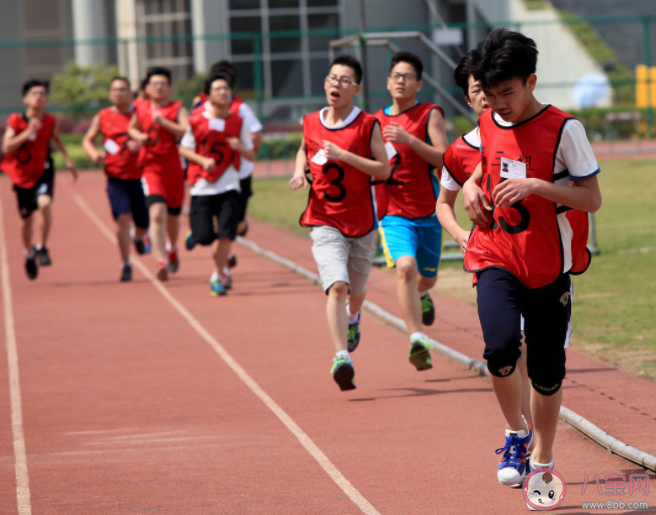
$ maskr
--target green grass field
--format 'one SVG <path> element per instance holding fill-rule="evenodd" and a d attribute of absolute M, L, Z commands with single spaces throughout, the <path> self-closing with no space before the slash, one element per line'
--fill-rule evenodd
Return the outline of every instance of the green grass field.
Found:
<path fill-rule="evenodd" d="M 572 346 L 615 366 L 656 382 L 656 230 L 653 225 L 656 218 L 656 160 L 615 160 L 600 162 L 602 172 L 599 177 L 603 196 L 603 206 L 596 216 L 598 244 L 601 251 L 585 274 L 574 278 L 575 296 L 573 320 L 574 330 Z M 307 203 L 307 191 L 290 191 L 286 179 L 258 180 L 254 186 L 255 194 L 251 201 L 249 212 L 251 216 L 306 237 L 309 231 L 298 226 L 298 220 Z M 471 280 L 467 274 L 459 272 L 461 263 L 442 263 L 439 281 L 449 285 L 439 292 L 473 303 Z M 464 228 L 470 226 L 462 204 L 458 202 L 457 216 Z"/>

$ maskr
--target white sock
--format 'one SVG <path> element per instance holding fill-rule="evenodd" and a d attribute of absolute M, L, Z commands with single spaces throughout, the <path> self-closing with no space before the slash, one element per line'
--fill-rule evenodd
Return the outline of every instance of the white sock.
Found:
<path fill-rule="evenodd" d="M 528 434 L 528 432 L 524 430 L 518 431 L 513 431 L 506 429 L 505 434 L 506 437 L 511 436 L 510 433 L 514 433 L 519 437 L 523 438 L 527 436 Z"/>
<path fill-rule="evenodd" d="M 355 324 L 358 320 L 359 316 L 359 311 L 355 314 L 351 314 L 348 304 L 347 303 L 346 309 L 348 320 L 349 325 Z"/>
<path fill-rule="evenodd" d="M 127 261 L 123 263 L 124 268 L 126 266 L 131 266 L 129 261 Z"/>
<path fill-rule="evenodd" d="M 427 338 L 427 336 L 422 332 L 415 332 L 410 335 L 410 340 L 413 341 L 421 339 L 422 340 L 426 340 Z"/>
<path fill-rule="evenodd" d="M 222 272 L 224 276 L 228 276 L 229 274 L 229 266 L 228 268 L 227 266 L 223 268 Z"/>
<path fill-rule="evenodd" d="M 25 251 L 24 250 L 24 255 L 26 259 L 33 259 L 35 256 L 35 251 L 33 247 L 29 252 Z"/>
<path fill-rule="evenodd" d="M 211 281 L 219 280 L 220 278 L 219 274 L 215 272 L 213 272 L 210 278 L 210 282 Z"/>
<path fill-rule="evenodd" d="M 35 245 L 35 250 L 39 251 L 43 249 L 43 246 L 39 245 Z"/>
<path fill-rule="evenodd" d="M 339 358 L 343 358 L 350 361 L 350 358 L 348 350 L 341 350 L 336 353 L 336 357 Z"/>
<path fill-rule="evenodd" d="M 535 469 L 548 468 L 553 469 L 554 464 L 553 459 L 550 463 L 544 464 L 543 464 L 536 462 L 531 459 L 530 465 Z"/>
<path fill-rule="evenodd" d="M 422 291 L 420 290 L 419 289 L 419 294 L 420 298 L 424 297 L 424 296 L 427 292 L 427 290 Z"/>

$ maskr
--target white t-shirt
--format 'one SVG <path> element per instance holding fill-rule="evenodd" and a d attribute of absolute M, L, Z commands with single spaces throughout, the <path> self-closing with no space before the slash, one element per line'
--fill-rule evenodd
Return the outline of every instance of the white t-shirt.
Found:
<path fill-rule="evenodd" d="M 251 134 L 254 134 L 263 130 L 263 126 L 257 118 L 250 106 L 243 102 L 239 107 L 238 114 L 249 128 Z M 244 179 L 252 175 L 254 167 L 254 162 L 242 158 L 240 162 L 240 167 L 238 174 L 239 180 Z M 212 107 L 211 102 L 206 101 L 204 105 L 205 111 L 212 111 Z"/>
<path fill-rule="evenodd" d="M 447 167 L 443 167 L 440 183 L 440 186 L 451 191 L 459 191 L 462 187 L 453 178 L 446 168 Z M 472 146 L 480 149 L 481 144 L 479 127 L 477 127 L 465 135 L 463 137 L 468 144 Z"/>
<path fill-rule="evenodd" d="M 203 178 L 199 179 L 190 189 L 190 194 L 194 196 L 204 196 L 221 194 L 231 190 L 240 191 L 239 177 L 237 171 L 231 163 L 223 174 L 215 181 L 211 182 Z M 251 132 L 247 123 L 242 123 L 239 139 L 244 147 L 248 150 L 254 149 L 251 137 Z M 197 144 L 190 125 L 188 126 L 181 142 L 181 146 L 196 152 Z M 207 110 L 202 115 L 208 119 L 213 118 Z"/>

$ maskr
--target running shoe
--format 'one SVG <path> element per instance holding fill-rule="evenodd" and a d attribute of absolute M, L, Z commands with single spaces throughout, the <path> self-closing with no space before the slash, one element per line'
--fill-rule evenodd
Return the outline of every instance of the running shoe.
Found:
<path fill-rule="evenodd" d="M 128 282 L 132 280 L 132 268 L 130 264 L 131 263 L 124 263 L 122 267 L 122 273 L 120 279 L 121 282 Z"/>
<path fill-rule="evenodd" d="M 234 268 L 237 264 L 237 256 L 233 254 L 230 254 L 228 258 L 228 267 L 230 268 Z"/>
<path fill-rule="evenodd" d="M 145 254 L 145 243 L 143 238 L 134 238 L 133 241 L 134 246 L 137 253 L 137 254 L 141 255 Z"/>
<path fill-rule="evenodd" d="M 528 423 L 523 414 L 522 417 L 528 429 L 528 441 L 527 450 L 530 448 L 533 440 L 533 431 L 531 427 Z M 511 488 L 522 488 L 523 486 L 523 481 L 513 485 L 510 485 Z M 531 453 L 532 452 L 528 451 L 526 456 L 530 457 Z M 530 474 L 530 469 L 529 472 Z"/>
<path fill-rule="evenodd" d="M 352 390 L 356 388 L 354 381 L 354 369 L 350 360 L 340 357 L 341 358 L 335 357 L 333 360 L 333 365 L 330 371 L 335 381 L 339 386 L 342 391 Z"/>
<path fill-rule="evenodd" d="M 223 296 L 227 294 L 227 290 L 226 288 L 220 279 L 210 280 L 211 295 L 212 297 Z"/>
<path fill-rule="evenodd" d="M 157 262 L 156 269 L 156 274 L 157 278 L 161 281 L 166 281 L 168 278 L 168 271 L 166 262 L 164 260 L 160 260 Z"/>
<path fill-rule="evenodd" d="M 193 234 L 191 230 L 189 230 L 186 235 L 185 240 L 185 246 L 187 250 L 191 251 L 195 247 L 196 243 L 193 237 Z"/>
<path fill-rule="evenodd" d="M 49 255 L 48 250 L 44 245 L 43 247 L 36 249 L 35 247 L 35 251 L 37 256 L 39 260 L 39 265 L 42 266 L 50 266 L 52 263 L 51 259 Z"/>
<path fill-rule="evenodd" d="M 174 273 L 178 272 L 179 266 L 179 262 L 176 250 L 169 250 L 168 253 L 168 262 L 167 267 L 169 272 Z"/>
<path fill-rule="evenodd" d="M 429 326 L 433 325 L 435 318 L 435 307 L 433 302 L 428 292 L 427 292 L 421 297 L 422 313 L 422 321 L 423 325 Z"/>
<path fill-rule="evenodd" d="M 35 280 L 38 275 L 38 267 L 36 261 L 36 253 L 30 258 L 25 258 L 25 267 L 27 275 L 30 280 Z"/>
<path fill-rule="evenodd" d="M 348 326 L 347 337 L 348 351 L 353 352 L 357 347 L 360 341 L 360 319 L 361 321 L 360 313 L 358 313 L 357 321 L 351 325 L 350 322 Z"/>
<path fill-rule="evenodd" d="M 411 342 L 409 349 L 409 362 L 416 367 L 417 371 L 421 371 L 431 369 L 433 366 L 430 354 L 430 345 L 425 340 L 418 339 Z"/>
<path fill-rule="evenodd" d="M 240 232 L 238 232 L 238 235 L 241 237 L 245 237 L 248 232 L 249 226 L 248 221 L 245 221 L 244 225 L 244 229 Z"/>
<path fill-rule="evenodd" d="M 510 486 L 522 483 L 528 474 L 528 468 L 527 464 L 528 454 L 528 446 L 533 435 L 528 431 L 512 431 L 506 430 L 505 435 L 505 443 L 504 447 L 498 449 L 494 452 L 501 455 L 499 461 L 497 468 L 497 477 L 500 483 L 507 486 Z"/>
<path fill-rule="evenodd" d="M 220 276 L 221 281 L 226 290 L 231 289 L 232 289 L 233 285 L 232 284 L 232 280 L 230 275 L 221 273 Z"/>

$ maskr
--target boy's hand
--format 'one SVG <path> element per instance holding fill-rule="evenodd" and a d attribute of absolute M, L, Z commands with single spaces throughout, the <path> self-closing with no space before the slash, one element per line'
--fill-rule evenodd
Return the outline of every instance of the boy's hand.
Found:
<path fill-rule="evenodd" d="M 152 123 L 155 124 L 160 124 L 161 122 L 161 116 L 158 110 L 155 110 L 151 112 L 152 118 Z"/>
<path fill-rule="evenodd" d="M 242 146 L 241 142 L 239 138 L 231 137 L 232 138 L 227 138 L 226 140 L 231 148 L 233 150 L 238 152 L 242 150 Z"/>
<path fill-rule="evenodd" d="M 328 161 L 344 161 L 347 152 L 336 145 L 330 142 L 323 140 L 323 149 L 324 155 Z"/>
<path fill-rule="evenodd" d="M 471 233 L 468 231 L 462 230 L 460 234 L 455 238 L 455 240 L 458 244 L 463 255 L 465 254 L 469 238 Z"/>
<path fill-rule="evenodd" d="M 464 205 L 470 219 L 473 223 L 483 228 L 487 226 L 487 218 L 481 206 L 486 210 L 491 211 L 491 207 L 486 198 L 484 191 L 472 179 L 465 182 L 463 189 L 463 193 Z"/>
<path fill-rule="evenodd" d="M 384 139 L 392 142 L 402 144 L 409 145 L 412 137 L 405 129 L 395 122 L 385 127 L 382 134 Z"/>
<path fill-rule="evenodd" d="M 128 149 L 131 153 L 137 153 L 140 149 L 142 145 L 142 143 L 141 142 L 134 139 L 129 139 L 126 145 Z"/>
<path fill-rule="evenodd" d="M 93 156 L 91 157 L 93 162 L 96 164 L 100 164 L 104 161 L 105 157 L 105 155 L 95 152 Z"/>
<path fill-rule="evenodd" d="M 496 206 L 503 208 L 508 207 L 513 204 L 524 199 L 535 191 L 536 183 L 534 179 L 509 179 L 497 185 L 493 191 L 493 198 Z"/>
<path fill-rule="evenodd" d="M 78 173 L 70 157 L 69 156 L 66 160 L 66 164 L 73 177 L 73 182 L 77 182 L 78 178 Z"/>
<path fill-rule="evenodd" d="M 215 168 L 216 164 L 215 160 L 213 158 L 209 157 L 204 157 L 203 160 L 202 166 L 205 171 L 210 172 Z"/>
<path fill-rule="evenodd" d="M 308 182 L 306 177 L 305 174 L 299 175 L 295 174 L 291 180 L 290 179 L 289 184 L 292 190 L 296 190 L 300 188 L 300 187 L 304 187 L 304 189 L 308 189 Z"/>
<path fill-rule="evenodd" d="M 29 130 L 31 134 L 35 134 L 41 127 L 42 125 L 41 121 L 36 118 L 30 118 L 27 129 Z"/>

